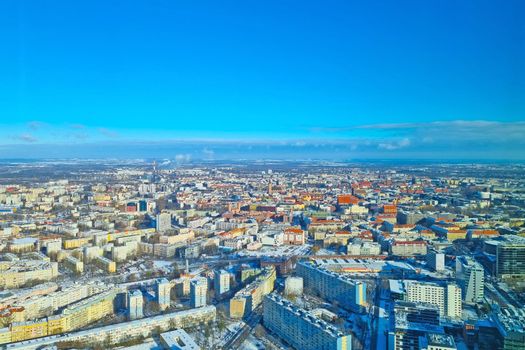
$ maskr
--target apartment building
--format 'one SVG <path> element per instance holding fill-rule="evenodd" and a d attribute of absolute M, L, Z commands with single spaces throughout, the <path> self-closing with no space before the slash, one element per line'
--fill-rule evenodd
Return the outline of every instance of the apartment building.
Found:
<path fill-rule="evenodd" d="M 268 266 L 263 271 L 254 281 L 238 292 L 235 295 L 230 301 L 229 308 L 231 318 L 242 318 L 248 315 L 262 303 L 263 297 L 273 291 L 276 278 L 276 269 L 272 266 Z"/>
<path fill-rule="evenodd" d="M 116 271 L 116 263 L 113 261 L 102 256 L 97 256 L 93 261 L 96 266 L 102 269 L 108 273 L 115 273 Z"/>
<path fill-rule="evenodd" d="M 207 302 L 207 298 L 208 284 L 206 278 L 198 278 L 190 281 L 190 303 L 191 307 L 196 308 L 206 306 Z"/>
<path fill-rule="evenodd" d="M 432 304 L 438 306 L 441 316 L 445 316 L 455 318 L 460 318 L 462 313 L 461 290 L 456 284 L 448 283 L 443 285 L 435 283 L 412 281 L 404 281 L 405 295 L 405 300 L 411 302 L 419 302 Z"/>
<path fill-rule="evenodd" d="M 322 267 L 316 266 L 308 261 L 297 262 L 296 271 L 297 275 L 303 278 L 305 289 L 331 302 L 336 302 L 342 307 L 355 311 L 361 311 L 366 305 L 366 283 L 352 279 L 347 276 L 330 271 Z"/>
<path fill-rule="evenodd" d="M 230 273 L 224 270 L 214 271 L 214 282 L 215 296 L 219 296 L 229 291 L 230 289 Z"/>
<path fill-rule="evenodd" d="M 17 288 L 27 283 L 27 282 L 36 280 L 41 281 L 48 281 L 53 279 L 58 276 L 58 265 L 56 262 L 52 262 L 41 260 L 18 260 L 16 261 L 0 261 L 0 288 Z"/>
<path fill-rule="evenodd" d="M 194 327 L 216 319 L 216 310 L 215 306 L 207 306 L 202 308 L 180 311 L 142 319 L 86 330 L 45 337 L 28 341 L 18 342 L 12 340 L 14 343 L 5 346 L 10 350 L 26 350 L 45 347 L 54 344 L 59 345 L 64 344 L 81 343 L 96 344 L 107 339 L 111 345 L 132 339 L 136 339 L 140 337 L 145 338 L 151 336 L 153 331 L 157 329 L 164 331 L 169 329 Z M 0 328 L 0 339 L 2 339 L 2 331 Z"/>
<path fill-rule="evenodd" d="M 329 324 L 306 310 L 302 309 L 275 293 L 272 293 L 264 297 L 264 307 L 263 320 L 264 326 L 288 344 L 297 349 L 308 350 L 316 350 L 320 349 L 329 350 L 347 350 L 351 349 L 351 335 L 346 335 L 334 326 Z"/>

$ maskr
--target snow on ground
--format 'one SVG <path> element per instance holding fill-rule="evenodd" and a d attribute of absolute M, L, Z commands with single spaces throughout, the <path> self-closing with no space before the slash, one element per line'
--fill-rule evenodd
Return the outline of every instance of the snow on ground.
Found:
<path fill-rule="evenodd" d="M 266 348 L 262 342 L 257 339 L 252 335 L 249 335 L 247 339 L 243 342 L 240 348 L 240 350 L 261 350 L 266 349 Z"/>
<path fill-rule="evenodd" d="M 170 267 L 173 262 L 169 261 L 159 260 L 154 260 L 153 263 L 155 268 L 158 269 Z"/>

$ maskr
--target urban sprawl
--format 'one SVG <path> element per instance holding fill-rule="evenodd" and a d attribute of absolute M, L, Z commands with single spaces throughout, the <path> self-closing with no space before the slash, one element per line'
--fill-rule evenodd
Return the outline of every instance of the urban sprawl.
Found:
<path fill-rule="evenodd" d="M 525 349 L 525 166 L 508 164 L 433 164 L 285 162 L 217 162 L 135 161 L 60 161 L 5 162 L 0 165 L 0 349 L 287 349 L 312 350 L 383 349 L 421 350 L 484 349 Z"/>

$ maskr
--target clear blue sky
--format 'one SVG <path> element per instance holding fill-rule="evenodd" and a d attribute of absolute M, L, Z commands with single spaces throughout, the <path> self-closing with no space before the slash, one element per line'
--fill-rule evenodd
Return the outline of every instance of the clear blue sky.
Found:
<path fill-rule="evenodd" d="M 438 1 L 404 0 L 378 1 L 201 1 L 149 0 L 140 1 L 2 0 L 0 4 L 0 157 L 57 156 L 156 156 L 166 157 L 172 155 L 200 157 L 227 157 L 224 142 L 246 149 L 262 144 L 286 146 L 298 154 L 309 148 L 321 149 L 319 157 L 347 159 L 355 157 L 484 158 L 524 159 L 525 150 L 525 1 L 447 0 Z M 193 151 L 178 149 L 182 140 L 192 140 Z M 94 149 L 105 144 L 104 151 Z M 332 147 L 340 147 L 336 156 Z M 272 158 L 275 148 L 266 155 Z"/>

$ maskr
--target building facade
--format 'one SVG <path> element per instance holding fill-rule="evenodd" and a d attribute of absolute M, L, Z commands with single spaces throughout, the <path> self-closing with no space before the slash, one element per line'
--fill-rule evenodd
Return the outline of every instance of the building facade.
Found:
<path fill-rule="evenodd" d="M 144 316 L 143 311 L 143 296 L 141 290 L 134 290 L 127 293 L 127 311 L 128 319 L 131 320 L 139 319 Z"/>
<path fill-rule="evenodd" d="M 264 326 L 294 348 L 304 350 L 351 350 L 351 335 L 345 335 L 334 326 L 331 325 L 303 309 L 296 306 L 292 303 L 275 293 L 267 295 L 264 299 L 264 309 L 263 318 Z"/>
<path fill-rule="evenodd" d="M 165 278 L 160 278 L 155 281 L 155 295 L 156 301 L 161 309 L 163 310 L 167 308 L 171 305 L 171 299 L 170 295 L 171 291 L 171 285 L 167 279 Z"/>
<path fill-rule="evenodd" d="M 483 302 L 484 296 L 484 268 L 472 258 L 465 256 L 459 256 L 456 260 L 456 277 L 461 288 L 464 302 L 471 304 Z"/>
<path fill-rule="evenodd" d="M 196 308 L 206 306 L 207 302 L 207 293 L 208 287 L 206 278 L 198 278 L 190 281 L 190 304 L 192 308 Z"/>
<path fill-rule="evenodd" d="M 218 270 L 220 271 L 215 271 L 214 276 L 214 284 L 215 292 L 216 296 L 219 296 L 229 291 L 230 289 L 230 275 L 227 271 L 223 270 Z"/>
<path fill-rule="evenodd" d="M 366 305 L 366 284 L 360 281 L 353 280 L 344 275 L 339 274 L 314 265 L 307 261 L 297 263 L 296 271 L 298 275 L 303 278 L 304 286 L 305 289 L 331 302 L 336 302 L 342 307 L 355 311 L 361 311 Z"/>
<path fill-rule="evenodd" d="M 409 281 L 405 281 L 405 300 L 411 302 L 419 302 L 432 304 L 438 306 L 441 315 L 456 318 L 460 318 L 462 313 L 461 290 L 456 284 L 450 284 L 441 285 L 436 283 Z"/>

